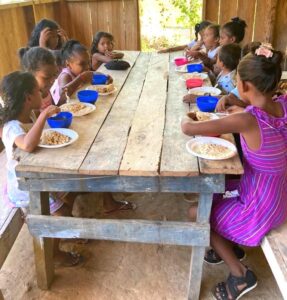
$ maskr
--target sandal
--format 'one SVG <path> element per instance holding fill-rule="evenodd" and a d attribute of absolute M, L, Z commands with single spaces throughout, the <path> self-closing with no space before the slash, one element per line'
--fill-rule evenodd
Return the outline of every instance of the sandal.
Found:
<path fill-rule="evenodd" d="M 206 263 L 215 265 L 220 264 L 224 262 L 222 258 L 219 256 L 217 254 L 214 250 L 215 249 L 211 249 L 207 251 L 205 255 L 204 260 Z M 234 253 L 236 256 L 240 261 L 244 260 L 246 258 L 246 254 L 244 250 L 237 245 L 234 245 L 233 249 Z"/>
<path fill-rule="evenodd" d="M 112 209 L 104 212 L 104 213 L 108 215 L 109 214 L 119 211 L 134 210 L 137 208 L 136 204 L 128 201 L 116 201 L 116 202 L 122 205 L 117 208 Z"/>
<path fill-rule="evenodd" d="M 67 260 L 71 260 L 69 261 L 54 262 L 54 264 L 55 268 L 68 267 L 74 267 L 79 265 L 84 262 L 84 257 L 78 253 L 76 252 L 65 252 L 67 256 Z"/>
<path fill-rule="evenodd" d="M 219 300 L 236 300 L 240 299 L 243 295 L 247 293 L 253 289 L 257 286 L 257 279 L 256 275 L 252 271 L 247 268 L 247 270 L 245 276 L 239 277 L 235 276 L 231 274 L 228 277 L 226 282 L 222 282 L 217 284 L 214 289 L 213 294 L 214 299 Z M 244 285 L 245 283 L 245 287 L 239 290 L 237 286 Z M 228 290 L 232 298 L 230 299 L 228 295 Z"/>

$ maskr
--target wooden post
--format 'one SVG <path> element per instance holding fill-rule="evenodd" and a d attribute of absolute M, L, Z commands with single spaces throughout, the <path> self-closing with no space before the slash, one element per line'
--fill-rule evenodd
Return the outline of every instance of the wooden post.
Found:
<path fill-rule="evenodd" d="M 53 251 L 53 239 L 49 238 L 41 238 L 33 237 L 36 272 L 38 287 L 45 290 L 49 288 L 53 280 L 54 274 Z M 30 214 L 39 215 L 50 215 L 49 202 L 49 193 L 45 192 L 30 192 Z"/>
<path fill-rule="evenodd" d="M 2 293 L 0 289 L 0 300 L 4 300 L 3 294 Z"/>
<path fill-rule="evenodd" d="M 202 274 L 202 268 L 204 257 L 205 251 L 205 247 L 198 247 L 194 246 L 196 247 L 192 247 L 192 251 L 190 269 L 189 283 L 188 300 L 195 300 L 199 299 L 201 282 Z M 197 223 L 208 223 L 211 209 L 213 194 L 200 194 L 199 198 L 199 202 L 197 214 Z"/>

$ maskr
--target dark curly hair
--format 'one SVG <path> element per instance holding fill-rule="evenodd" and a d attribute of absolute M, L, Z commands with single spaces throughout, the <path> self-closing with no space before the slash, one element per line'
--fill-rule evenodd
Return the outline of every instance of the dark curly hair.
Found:
<path fill-rule="evenodd" d="M 272 50 L 273 54 L 271 58 L 267 58 L 263 55 L 257 55 L 251 52 L 242 58 L 240 62 L 237 70 L 241 80 L 251 82 L 255 86 L 257 90 L 264 94 L 272 92 L 275 90 L 280 80 L 282 72 L 281 65 L 280 65 L 283 57 L 282 53 L 279 51 Z"/>
<path fill-rule="evenodd" d="M 2 98 L 4 106 L 0 105 L 0 126 L 2 126 L 9 121 L 16 120 L 23 109 L 27 94 L 32 94 L 33 90 L 37 86 L 37 82 L 33 75 L 29 72 L 15 71 L 5 76 L 1 82 L 0 87 L 0 94 Z"/>
<path fill-rule="evenodd" d="M 22 69 L 33 73 L 41 69 L 41 66 L 46 65 L 54 65 L 55 63 L 55 58 L 53 54 L 50 50 L 44 48 L 38 47 L 35 47 L 31 48 L 20 48 L 18 52 L 20 58 Z"/>
<path fill-rule="evenodd" d="M 220 49 L 218 53 L 218 57 L 219 59 L 227 69 L 231 70 L 231 71 L 236 69 L 239 63 L 241 56 L 241 47 L 237 44 L 230 44 L 226 45 L 223 45 Z"/>
<path fill-rule="evenodd" d="M 196 41 L 198 40 L 198 36 L 199 32 L 206 28 L 207 27 L 213 23 L 211 22 L 206 20 L 196 24 L 194 28 L 195 32 Z"/>
<path fill-rule="evenodd" d="M 87 48 L 78 41 L 76 40 L 68 40 L 64 45 L 62 49 L 61 55 L 62 57 L 62 62 L 64 62 L 70 59 L 75 53 L 79 53 L 86 52 L 87 50 Z"/>
<path fill-rule="evenodd" d="M 256 49 L 260 47 L 262 43 L 258 41 L 254 41 L 252 42 L 251 42 L 245 45 L 242 49 L 242 51 L 241 56 L 243 57 L 249 53 L 250 53 L 250 52 L 254 54 Z"/>
<path fill-rule="evenodd" d="M 46 28 L 48 28 L 52 30 L 56 30 L 60 29 L 60 26 L 55 21 L 47 19 L 42 19 L 36 24 L 31 34 L 28 44 L 29 47 L 34 47 L 39 46 L 40 35 L 42 31 Z M 60 38 L 57 47 L 57 49 L 60 49 L 62 45 L 61 44 L 61 40 Z"/>
<path fill-rule="evenodd" d="M 225 23 L 222 27 L 222 30 L 225 30 L 226 34 L 230 37 L 235 37 L 235 41 L 236 43 L 240 43 L 243 39 L 245 35 L 245 29 L 247 26 L 246 22 L 238 17 L 233 17 L 230 22 Z"/>
<path fill-rule="evenodd" d="M 113 44 L 114 40 L 114 38 L 112 34 L 105 32 L 97 32 L 93 39 L 91 47 L 91 55 L 93 55 L 95 53 L 99 53 L 98 46 L 99 43 L 101 38 L 104 37 L 110 39 L 110 40 Z"/>

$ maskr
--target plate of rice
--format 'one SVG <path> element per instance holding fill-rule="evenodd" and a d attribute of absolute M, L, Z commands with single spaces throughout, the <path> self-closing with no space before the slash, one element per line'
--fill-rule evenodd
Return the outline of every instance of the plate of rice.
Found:
<path fill-rule="evenodd" d="M 73 101 L 62 105 L 60 107 L 61 111 L 67 111 L 72 113 L 74 117 L 78 117 L 83 116 L 89 114 L 95 110 L 96 108 L 96 106 L 94 104 L 81 102 L 77 101 Z"/>
<path fill-rule="evenodd" d="M 222 160 L 230 158 L 237 154 L 237 150 L 234 144 L 224 139 L 213 137 L 196 137 L 186 142 L 186 148 L 188 152 L 195 156 L 206 159 L 211 160 Z"/>
<path fill-rule="evenodd" d="M 41 136 L 40 142 L 38 146 L 44 148 L 59 148 L 67 146 L 75 142 L 78 138 L 79 137 L 77 133 L 73 130 L 65 128 L 55 128 L 51 129 L 44 129 Z"/>

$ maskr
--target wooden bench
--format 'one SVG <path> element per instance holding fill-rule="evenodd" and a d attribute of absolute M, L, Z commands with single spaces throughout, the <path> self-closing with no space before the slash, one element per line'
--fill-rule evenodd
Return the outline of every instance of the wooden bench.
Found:
<path fill-rule="evenodd" d="M 13 245 L 21 229 L 23 224 L 23 220 L 22 218 L 20 209 L 16 208 L 10 208 L 4 210 L 3 206 L 1 206 L 0 231 L 0 268 L 1 268 Z M 0 153 L 0 159 L 1 165 L 5 165 L 6 163 L 4 152 Z M 4 299 L 0 289 L 0 300 Z M 0 188 L 2 189 L 2 182 L 0 182 Z M 4 179 L 1 175 L 0 181 Z M 1 190 L 0 196 L 2 194 Z M 0 145 L 1 148 L 1 142 Z"/>
<path fill-rule="evenodd" d="M 269 264 L 281 292 L 284 300 L 287 300 L 287 221 L 277 229 L 272 231 L 264 238 L 262 242 L 261 247 Z"/>

